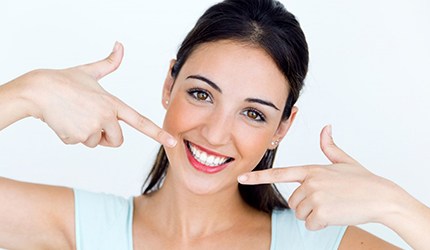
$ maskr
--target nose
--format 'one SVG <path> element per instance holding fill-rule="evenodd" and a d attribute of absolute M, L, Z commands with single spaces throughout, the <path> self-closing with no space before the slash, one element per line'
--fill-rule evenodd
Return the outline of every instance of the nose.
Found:
<path fill-rule="evenodd" d="M 205 117 L 204 125 L 202 129 L 202 133 L 206 140 L 211 144 L 216 146 L 219 145 L 225 145 L 231 140 L 232 136 L 234 121 L 234 115 L 229 114 L 226 110 L 220 109 L 214 109 L 209 115 Z"/>

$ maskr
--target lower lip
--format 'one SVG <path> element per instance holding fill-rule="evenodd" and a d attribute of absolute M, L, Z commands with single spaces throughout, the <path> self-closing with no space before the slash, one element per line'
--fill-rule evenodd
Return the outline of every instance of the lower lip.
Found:
<path fill-rule="evenodd" d="M 187 157 L 192 166 L 198 171 L 210 174 L 218 173 L 219 172 L 226 168 L 228 165 L 228 163 L 223 164 L 218 166 L 208 166 L 203 164 L 199 162 L 194 158 L 187 145 L 186 146 L 185 144 L 186 148 Z"/>

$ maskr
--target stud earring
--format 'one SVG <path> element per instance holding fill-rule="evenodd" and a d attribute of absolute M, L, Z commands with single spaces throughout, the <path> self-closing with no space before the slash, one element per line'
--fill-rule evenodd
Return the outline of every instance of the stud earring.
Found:
<path fill-rule="evenodd" d="M 169 104 L 169 100 L 166 100 L 165 103 L 167 106 Z"/>
<path fill-rule="evenodd" d="M 272 147 L 273 146 L 277 146 L 279 143 L 279 139 L 276 140 L 271 142 Z"/>

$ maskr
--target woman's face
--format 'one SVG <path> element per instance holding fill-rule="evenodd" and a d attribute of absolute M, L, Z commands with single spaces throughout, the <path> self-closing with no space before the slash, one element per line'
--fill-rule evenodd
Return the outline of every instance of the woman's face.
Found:
<path fill-rule="evenodd" d="M 183 66 L 175 81 L 169 73 L 164 86 L 163 95 L 163 104 L 167 111 L 164 122 L 162 127 L 178 139 L 178 145 L 174 148 L 165 148 L 170 164 L 166 181 L 173 181 L 195 193 L 206 194 L 217 192 L 227 188 L 237 188 L 237 176 L 245 172 L 251 171 L 259 162 L 267 149 L 274 148 L 272 142 L 282 138 L 287 131 L 296 113 L 296 108 L 289 120 L 280 123 L 289 90 L 287 81 L 272 59 L 263 49 L 237 42 L 224 40 L 200 45 L 190 56 Z"/>

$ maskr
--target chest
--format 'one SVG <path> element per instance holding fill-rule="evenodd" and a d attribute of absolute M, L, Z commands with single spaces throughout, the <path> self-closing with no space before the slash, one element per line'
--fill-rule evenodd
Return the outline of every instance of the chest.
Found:
<path fill-rule="evenodd" d="M 243 221 L 231 228 L 203 236 L 195 237 L 181 237 L 179 230 L 175 231 L 171 225 L 160 225 L 160 223 L 153 223 L 147 220 L 144 222 L 136 220 L 133 226 L 133 245 L 134 250 L 161 249 L 195 250 L 200 249 L 208 250 L 217 249 L 244 249 L 251 250 L 255 249 L 261 250 L 263 249 L 270 250 L 272 230 L 271 220 L 269 216 L 257 216 Z"/>
<path fill-rule="evenodd" d="M 187 250 L 202 250 L 200 249 L 209 250 L 227 249 L 236 250 L 234 249 L 260 250 L 264 249 L 269 250 L 271 242 L 271 236 L 270 231 L 266 232 L 253 232 L 231 233 L 223 233 L 207 237 L 203 237 L 199 239 L 188 240 L 186 241 L 173 237 L 168 237 L 161 235 L 156 235 L 152 232 L 146 232 L 146 234 L 134 237 L 133 243 L 134 245 L 134 250 L 164 249 Z"/>

